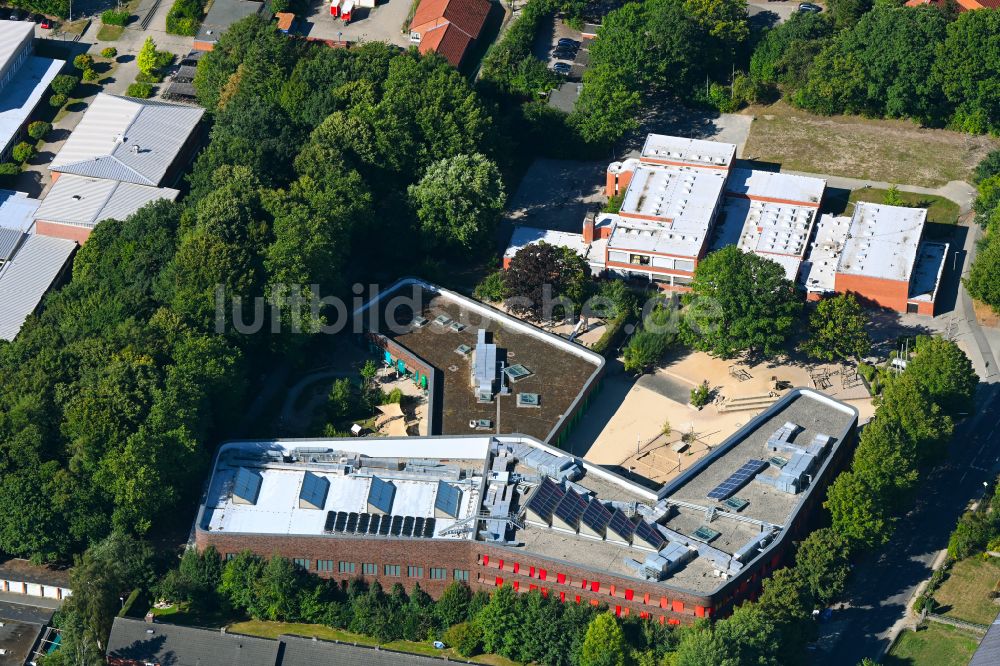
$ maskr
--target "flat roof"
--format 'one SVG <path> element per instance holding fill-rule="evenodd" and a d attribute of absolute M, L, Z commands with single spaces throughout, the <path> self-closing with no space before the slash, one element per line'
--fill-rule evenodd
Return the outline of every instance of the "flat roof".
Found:
<path fill-rule="evenodd" d="M 816 223 L 815 236 L 809 247 L 807 259 L 803 263 L 798 282 L 807 292 L 822 293 L 830 293 L 834 291 L 837 268 L 852 218 L 823 214 Z"/>
<path fill-rule="evenodd" d="M 933 302 L 936 298 L 949 248 L 948 243 L 922 242 L 919 247 L 917 259 L 913 270 L 908 297 L 911 301 Z"/>
<path fill-rule="evenodd" d="M 659 222 L 627 219 L 619 217 L 614 223 L 606 246 L 611 249 L 658 253 L 692 258 L 698 257 L 706 235 L 686 233 L 674 230 Z"/>
<path fill-rule="evenodd" d="M 581 346 L 478 302 L 418 280 L 404 280 L 382 292 L 377 300 L 369 302 L 360 312 L 367 312 L 367 327 L 411 352 L 438 371 L 444 389 L 433 397 L 439 406 L 440 418 L 432 434 L 474 434 L 469 421 L 488 420 L 503 433 L 515 432 L 546 440 L 603 368 L 603 357 Z M 479 402 L 471 382 L 472 354 L 457 351 L 461 344 L 474 350 L 479 328 L 491 332 L 498 347 L 498 360 L 506 366 L 523 365 L 530 374 L 515 381 L 504 380 L 510 395 L 502 395 L 487 403 Z M 536 393 L 539 397 L 539 406 L 519 407 L 515 399 L 517 393 Z M 435 321 L 439 316 L 450 320 L 446 326 Z M 419 316 L 428 322 L 422 326 L 414 325 Z M 450 323 L 460 324 L 463 328 L 454 331 Z M 377 312 L 377 321 L 372 321 L 372 311 Z"/>
<path fill-rule="evenodd" d="M 901 207 L 863 202 L 857 202 L 837 268 L 838 273 L 897 281 L 909 281 L 914 265 L 928 210 L 921 208 Z"/>
<path fill-rule="evenodd" d="M 8 146 L 31 115 L 47 91 L 50 83 L 58 74 L 64 65 L 64 61 L 32 55 L 16 71 L 13 78 L 3 87 L 0 102 L 0 151 Z M 33 30 L 34 23 L 23 23 Z M 0 43 L 4 42 L 4 36 L 0 33 Z"/>
<path fill-rule="evenodd" d="M 246 441 L 226 443 L 218 453 L 199 527 L 212 532 L 294 535 L 325 535 L 329 512 L 369 513 L 368 501 L 374 478 L 391 483 L 395 490 L 390 502 L 391 515 L 425 519 L 436 518 L 433 538 L 469 538 L 464 534 L 445 536 L 440 533 L 458 521 L 478 512 L 480 492 L 489 442 L 489 437 L 433 438 L 421 441 L 420 457 L 413 456 L 413 438 L 375 438 Z M 435 503 L 439 480 L 462 489 L 462 499 L 457 517 L 435 516 Z M 242 468 L 261 478 L 260 491 L 254 503 L 234 502 L 232 490 L 236 475 Z M 307 472 L 330 483 L 321 508 L 302 507 L 299 502 L 302 485 Z"/>
<path fill-rule="evenodd" d="M 204 114 L 204 109 L 192 106 L 175 104 L 154 100 L 145 100 L 99 93 L 50 165 L 52 171 L 123 181 L 143 185 L 158 186 Z"/>
<path fill-rule="evenodd" d="M 737 145 L 713 141 L 694 139 L 652 133 L 647 135 L 641 154 L 642 161 L 657 160 L 686 163 L 708 167 L 729 167 L 735 158 Z"/>
<path fill-rule="evenodd" d="M 31 22 L 8 20 L 0 20 L 0 72 L 4 69 L 19 49 L 28 34 L 34 35 L 34 24 Z"/>
<path fill-rule="evenodd" d="M 789 280 L 795 281 L 808 246 L 816 212 L 816 208 L 786 204 L 780 204 L 738 197 L 726 197 L 720 220 L 715 227 L 712 245 L 712 251 L 736 244 L 743 252 L 752 252 L 782 265 Z"/>
<path fill-rule="evenodd" d="M 734 168 L 730 173 L 726 188 L 728 193 L 753 199 L 762 199 L 780 202 L 797 203 L 818 207 L 825 191 L 827 180 L 791 174 L 742 168 Z"/>
<path fill-rule="evenodd" d="M 39 624 L 23 622 L 6 618 L 0 617 L 0 647 L 2 651 L 0 655 L 0 666 L 23 666 L 30 655 L 31 650 L 41 633 L 43 627 Z"/>
<path fill-rule="evenodd" d="M 655 218 L 671 224 L 676 230 L 704 236 L 710 226 L 715 209 L 723 191 L 726 172 L 683 167 L 650 166 L 639 164 L 633 172 L 619 214 L 623 216 L 634 215 Z"/>
<path fill-rule="evenodd" d="M 0 269 L 0 339 L 13 340 L 19 332 L 27 317 L 35 311 L 42 299 L 60 274 L 77 246 L 75 242 L 61 239 L 31 234 L 23 243 L 11 261 L 4 263 Z"/>
<path fill-rule="evenodd" d="M 161 199 L 174 200 L 180 195 L 178 189 L 160 188 L 101 178 L 64 174 L 54 183 L 34 215 L 34 219 L 92 228 L 105 219 L 123 220 L 147 204 Z"/>
<path fill-rule="evenodd" d="M 503 257 L 512 257 L 520 250 L 530 245 L 544 242 L 557 247 L 567 247 L 583 258 L 587 258 L 590 248 L 584 241 L 583 234 L 544 229 L 521 225 L 516 225 L 507 248 Z"/>

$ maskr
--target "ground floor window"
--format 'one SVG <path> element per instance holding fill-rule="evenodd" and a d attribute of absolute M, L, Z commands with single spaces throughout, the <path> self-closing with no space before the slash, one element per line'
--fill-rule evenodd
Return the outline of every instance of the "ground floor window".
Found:
<path fill-rule="evenodd" d="M 423 567 L 409 566 L 407 569 L 408 573 L 408 577 L 413 578 L 423 578 Z"/>
<path fill-rule="evenodd" d="M 329 572 L 333 570 L 333 566 L 334 562 L 331 560 L 317 560 L 316 565 L 317 571 Z"/>
<path fill-rule="evenodd" d="M 469 571 L 465 570 L 455 569 L 453 573 L 454 580 L 468 582 L 469 578 Z"/>
<path fill-rule="evenodd" d="M 430 579 L 435 580 L 442 580 L 446 579 L 446 569 L 442 568 L 435 568 L 431 567 L 430 570 Z"/>
<path fill-rule="evenodd" d="M 309 570 L 311 562 L 309 559 L 298 558 L 294 558 L 293 561 L 294 564 L 302 569 Z"/>
<path fill-rule="evenodd" d="M 400 565 L 384 565 L 384 575 L 386 576 L 399 577 L 401 574 L 401 569 Z"/>

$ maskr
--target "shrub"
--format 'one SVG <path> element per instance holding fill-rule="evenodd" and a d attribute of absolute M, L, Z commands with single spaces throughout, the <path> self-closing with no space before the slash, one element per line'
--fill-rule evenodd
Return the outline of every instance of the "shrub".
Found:
<path fill-rule="evenodd" d="M 20 165 L 12 162 L 5 163 L 0 163 L 0 176 L 14 176 L 20 173 L 21 169 Z"/>
<path fill-rule="evenodd" d="M 118 53 L 116 47 L 107 47 L 100 52 L 101 57 L 106 58 L 116 58 Z"/>
<path fill-rule="evenodd" d="M 126 96 L 145 99 L 152 96 L 153 88 L 152 84 L 136 82 L 129 86 L 126 92 Z"/>
<path fill-rule="evenodd" d="M 28 129 L 28 134 L 32 139 L 39 140 L 43 138 L 51 129 L 51 124 L 43 121 L 36 121 L 29 124 Z"/>
<path fill-rule="evenodd" d="M 79 82 L 78 78 L 71 75 L 63 74 L 55 77 L 50 86 L 51 90 L 55 93 L 60 95 L 67 96 L 74 91 Z"/>
<path fill-rule="evenodd" d="M 474 295 L 481 300 L 496 302 L 503 300 L 507 295 L 507 290 L 504 278 L 505 274 L 503 270 L 499 270 L 486 276 L 474 289 Z"/>
<path fill-rule="evenodd" d="M 711 399 L 711 389 L 706 381 L 691 390 L 690 399 L 690 403 L 696 408 L 700 409 L 709 403 Z"/>
<path fill-rule="evenodd" d="M 626 371 L 640 373 L 645 372 L 658 362 L 666 351 L 671 341 L 670 337 L 661 333 L 644 330 L 640 330 L 633 335 L 623 351 L 624 367 Z"/>
<path fill-rule="evenodd" d="M 196 35 L 204 14 L 205 0 L 175 0 L 166 18 L 167 33 L 186 36 L 192 36 Z"/>
<path fill-rule="evenodd" d="M 92 68 L 88 68 L 83 71 L 82 79 L 87 82 L 94 82 L 99 80 L 100 76 L 97 71 Z"/>
<path fill-rule="evenodd" d="M 19 142 L 12 150 L 12 159 L 17 163 L 24 163 L 31 159 L 36 153 L 34 146 L 26 142 Z"/>
<path fill-rule="evenodd" d="M 462 657 L 471 657 L 480 653 L 482 648 L 482 632 L 478 625 L 474 622 L 464 622 L 455 625 L 446 630 L 443 637 L 445 644 L 454 648 Z"/>
<path fill-rule="evenodd" d="M 382 402 L 382 404 L 400 404 L 403 398 L 403 393 L 401 389 L 397 387 L 387 394 L 384 395 Z"/>
<path fill-rule="evenodd" d="M 603 208 L 601 212 L 616 214 L 619 212 L 624 200 L 625 192 L 620 192 L 619 194 L 609 197 L 608 201 Z"/>
<path fill-rule="evenodd" d="M 135 82 L 140 83 L 146 83 L 153 84 L 162 82 L 163 78 L 161 74 L 155 73 L 151 73 L 149 74 L 141 72 L 136 76 Z"/>
<path fill-rule="evenodd" d="M 106 25 L 125 26 L 126 23 L 130 15 L 128 11 L 119 11 L 108 9 L 101 14 L 101 22 Z"/>
<path fill-rule="evenodd" d="M 74 67 L 79 70 L 84 71 L 91 68 L 93 64 L 93 57 L 85 53 L 75 57 L 73 61 Z"/>
<path fill-rule="evenodd" d="M 155 65 L 155 69 L 162 69 L 170 66 L 173 62 L 175 57 L 172 52 L 163 50 L 157 50 L 155 53 L 155 57 L 154 61 Z"/>
<path fill-rule="evenodd" d="M 49 100 L 50 105 L 57 108 L 63 106 L 66 102 L 67 98 L 65 94 L 58 93 L 51 96 Z"/>

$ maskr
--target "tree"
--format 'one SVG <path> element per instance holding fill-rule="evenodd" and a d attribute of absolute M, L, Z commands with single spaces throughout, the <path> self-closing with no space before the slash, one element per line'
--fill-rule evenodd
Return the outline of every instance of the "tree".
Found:
<path fill-rule="evenodd" d="M 996 312 L 1000 312 L 1000 233 L 992 229 L 981 246 L 975 260 L 971 266 L 969 276 L 964 279 L 966 288 L 973 297 L 987 304 Z"/>
<path fill-rule="evenodd" d="M 457 251 L 482 250 L 491 240 L 505 203 L 505 193 L 499 170 L 494 163 L 480 153 L 470 155 L 462 154 L 433 163 L 419 182 L 408 189 L 409 197 L 421 226 L 421 231 L 430 247 L 448 248 Z"/>
<path fill-rule="evenodd" d="M 505 274 L 503 270 L 498 270 L 487 275 L 474 289 L 474 294 L 478 299 L 487 301 L 496 302 L 502 301 L 507 295 L 507 291 L 505 281 Z"/>
<path fill-rule="evenodd" d="M 628 372 L 634 372 L 638 374 L 646 372 L 660 361 L 672 341 L 671 337 L 661 333 L 645 330 L 639 330 L 630 338 L 623 351 L 624 369 Z"/>
<path fill-rule="evenodd" d="M 940 406 L 945 413 L 954 415 L 963 412 L 967 413 L 972 410 L 974 397 L 979 380 L 968 357 L 955 343 L 940 336 L 922 336 L 917 339 L 916 351 L 907 364 L 906 374 L 914 378 L 923 393 Z"/>
<path fill-rule="evenodd" d="M 51 129 L 51 124 L 44 121 L 34 121 L 28 125 L 28 134 L 32 139 L 41 140 Z"/>
<path fill-rule="evenodd" d="M 508 293 L 507 304 L 512 311 L 539 319 L 554 317 L 560 307 L 566 317 L 583 301 L 589 280 L 589 267 L 581 257 L 571 250 L 542 242 L 523 247 L 512 258 L 505 276 L 505 285 Z"/>
<path fill-rule="evenodd" d="M 936 45 L 934 83 L 940 86 L 945 96 L 955 109 L 951 124 L 957 128 L 970 132 L 981 133 L 1000 129 L 1000 72 L 995 65 L 996 55 L 1000 50 L 1000 15 L 997 11 L 977 12 L 962 12 L 956 20 L 947 25 L 946 38 Z"/>
<path fill-rule="evenodd" d="M 255 617 L 263 617 L 258 600 L 257 584 L 263 577 L 266 564 L 260 557 L 248 551 L 243 551 L 227 561 L 223 570 L 219 586 L 219 592 L 228 599 L 234 608 L 240 609 Z"/>
<path fill-rule="evenodd" d="M 867 356 L 871 348 L 871 341 L 867 331 L 869 322 L 856 298 L 853 294 L 843 294 L 822 300 L 810 316 L 808 337 L 802 345 L 802 350 L 812 358 L 827 361 L 859 359 Z"/>
<path fill-rule="evenodd" d="M 827 605 L 837 598 L 843 593 L 850 570 L 849 556 L 850 550 L 847 540 L 830 528 L 823 528 L 813 532 L 799 544 L 795 554 L 795 568 L 804 578 L 812 595 L 820 604 Z"/>
<path fill-rule="evenodd" d="M 754 50 L 750 64 L 750 74 L 755 80 L 766 83 L 777 84 L 792 90 L 798 89 L 806 83 L 814 58 L 828 42 L 833 33 L 833 23 L 827 15 L 807 12 L 796 12 L 786 21 L 767 31 Z"/>
<path fill-rule="evenodd" d="M 75 89 L 79 82 L 79 78 L 66 74 L 60 74 L 53 79 L 50 85 L 51 90 L 55 93 L 66 96 L 72 93 Z"/>
<path fill-rule="evenodd" d="M 74 67 L 79 70 L 84 71 L 92 68 L 93 62 L 93 57 L 85 53 L 83 53 L 76 56 L 73 61 Z"/>
<path fill-rule="evenodd" d="M 905 202 L 897 186 L 893 184 L 887 189 L 883 199 L 883 204 L 891 206 L 906 206 Z"/>
<path fill-rule="evenodd" d="M 989 153 L 980 161 L 975 170 L 973 180 L 976 185 L 982 181 L 992 176 L 1000 175 L 1000 150 L 994 150 Z"/>
<path fill-rule="evenodd" d="M 851 472 L 844 472 L 839 475 L 829 487 L 824 505 L 830 512 L 832 520 L 832 528 L 840 535 L 861 546 L 873 548 L 886 542 L 891 534 L 892 519 L 886 512 L 885 508 L 869 484 L 859 476 Z"/>
<path fill-rule="evenodd" d="M 587 629 L 582 648 L 579 662 L 580 666 L 625 666 L 627 658 L 627 646 L 622 630 L 614 616 L 609 613 L 602 613 L 594 617 Z"/>
<path fill-rule="evenodd" d="M 770 357 L 780 352 L 794 328 L 801 306 L 793 284 L 786 278 L 784 269 L 776 263 L 752 253 L 745 253 L 735 246 L 730 246 L 709 255 L 697 265 L 686 312 L 683 329 L 686 340 L 696 348 L 727 358 L 742 352 L 755 352 Z"/>
<path fill-rule="evenodd" d="M 156 45 L 151 36 L 147 37 L 137 56 L 136 63 L 139 70 L 142 74 L 148 75 L 152 75 L 157 68 L 158 59 Z"/>
<path fill-rule="evenodd" d="M 434 611 L 437 618 L 439 627 L 443 629 L 464 622 L 469 619 L 469 605 L 471 598 L 471 591 L 467 584 L 454 580 L 444 591 L 435 605 Z"/>
<path fill-rule="evenodd" d="M 870 11 L 875 3 L 871 0 L 828 0 L 827 6 L 830 14 L 834 20 L 836 27 L 840 30 L 854 26 L 866 13 Z"/>
<path fill-rule="evenodd" d="M 505 643 L 508 636 L 512 636 L 517 630 L 521 623 L 517 595 L 509 584 L 505 584 L 492 593 L 489 603 L 476 615 L 475 623 L 482 631 L 482 643 L 484 652 L 506 655 Z"/>
<path fill-rule="evenodd" d="M 34 157 L 36 153 L 34 146 L 29 143 L 22 141 L 14 146 L 11 152 L 12 159 L 17 163 L 25 163 Z"/>
<path fill-rule="evenodd" d="M 745 41 L 749 35 L 748 12 L 747 5 L 739 0 L 685 0 L 684 5 L 685 9 L 701 27 L 705 29 L 710 36 L 724 42 L 735 44 Z"/>

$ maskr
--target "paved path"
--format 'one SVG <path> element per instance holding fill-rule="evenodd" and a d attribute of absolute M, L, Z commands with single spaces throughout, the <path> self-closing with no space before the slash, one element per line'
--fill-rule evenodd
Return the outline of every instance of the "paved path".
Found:
<path fill-rule="evenodd" d="M 941 187 L 933 188 L 853 178 L 787 170 L 781 170 L 785 173 L 826 179 L 828 186 L 832 187 L 852 190 L 867 187 L 886 189 L 894 185 L 901 191 L 931 195 L 940 196 L 955 202 L 960 208 L 960 213 L 964 214 L 971 210 L 972 204 L 976 196 L 976 191 L 974 187 L 963 181 L 952 181 Z"/>

